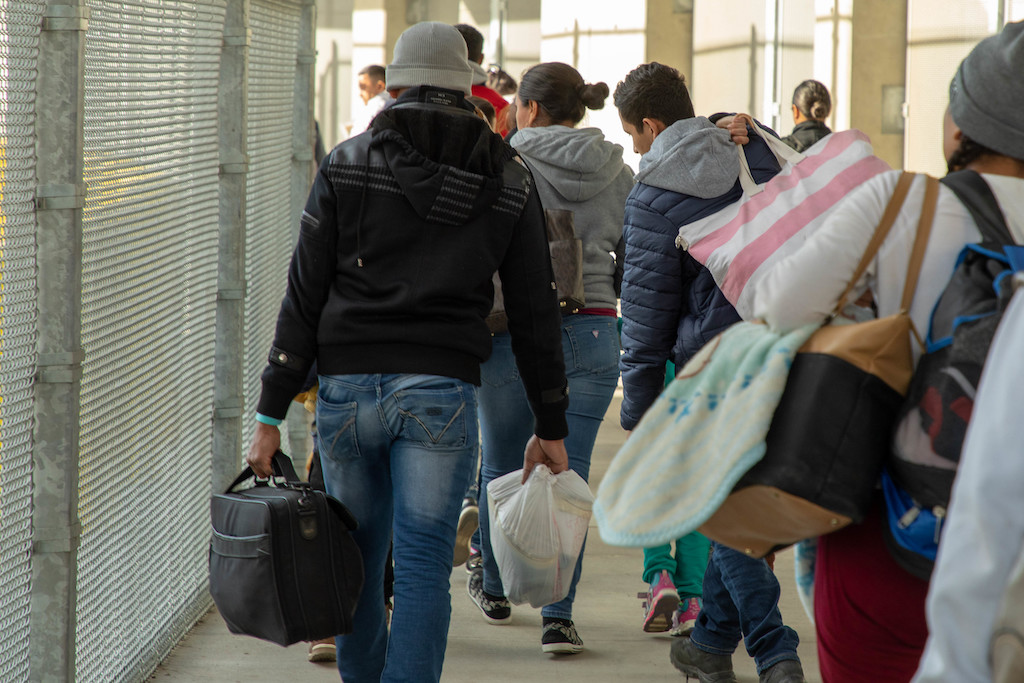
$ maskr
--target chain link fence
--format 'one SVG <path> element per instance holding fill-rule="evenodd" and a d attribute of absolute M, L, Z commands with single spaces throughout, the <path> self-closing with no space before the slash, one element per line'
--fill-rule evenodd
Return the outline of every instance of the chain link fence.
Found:
<path fill-rule="evenodd" d="M 214 453 L 214 381 L 221 363 L 235 364 L 242 378 L 243 442 L 250 436 L 260 371 L 271 342 L 297 226 L 293 137 L 302 122 L 293 99 L 301 67 L 296 55 L 311 48 L 311 2 L 303 0 L 88 0 L 47 7 L 46 1 L 0 0 L 0 680 L 143 681 L 211 604 L 208 592 L 209 499 L 214 458 L 240 469 L 243 453 Z M 68 269 L 80 268 L 81 298 L 70 305 L 81 340 L 71 338 L 69 358 L 82 358 L 64 385 L 77 394 L 78 415 L 44 415 L 36 398 L 40 369 L 40 282 L 38 196 L 45 196 L 36 166 L 46 115 L 36 109 L 37 73 L 64 67 L 40 46 L 80 39 L 84 32 L 84 61 L 79 61 L 82 156 L 70 160 L 82 168 L 83 205 L 70 198 L 56 209 L 80 209 L 81 252 Z M 77 458 L 69 456 L 71 491 L 66 582 L 34 576 L 39 553 L 32 529 L 42 480 L 32 435 L 49 420 L 70 422 L 77 437 Z M 244 245 L 222 243 L 224 130 L 240 124 L 220 117 L 225 92 L 245 94 L 246 130 Z M 245 252 L 244 341 L 235 349 L 218 348 L 219 302 L 225 248 Z M 226 34 L 226 16 L 245 22 L 246 69 L 221 69 L 227 45 L 238 46 L 237 30 Z M 43 647 L 71 653 L 68 671 L 47 670 L 36 654 Z M 72 613 L 52 618 L 64 629 L 48 634 L 37 615 L 66 600 Z M 38 644 L 39 634 L 51 635 L 52 643 Z"/>
<path fill-rule="evenodd" d="M 181 0 L 91 1 L 85 60 L 85 201 L 82 256 L 82 346 L 85 356 L 81 385 L 79 512 L 82 534 L 78 557 L 77 671 L 79 680 L 136 680 L 150 671 L 206 607 L 206 547 L 212 426 L 209 414 L 213 393 L 216 287 L 218 258 L 219 180 L 217 97 L 225 1 L 198 4 Z"/>
<path fill-rule="evenodd" d="M 27 635 L 30 620 L 32 464 L 31 440 L 34 422 L 33 383 L 36 367 L 35 184 L 35 85 L 43 2 L 0 2 L 0 185 L 0 681 L 26 680 L 29 664 Z"/>

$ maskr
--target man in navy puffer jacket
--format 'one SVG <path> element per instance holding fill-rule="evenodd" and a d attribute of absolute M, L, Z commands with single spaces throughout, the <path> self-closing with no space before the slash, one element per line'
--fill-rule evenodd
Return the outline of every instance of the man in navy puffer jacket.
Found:
<path fill-rule="evenodd" d="M 631 136 L 635 151 L 642 154 L 635 185 L 627 199 L 624 222 L 625 258 L 621 297 L 623 355 L 620 364 L 624 392 L 620 418 L 623 428 L 631 431 L 664 388 L 667 360 L 681 368 L 704 344 L 740 318 L 705 267 L 674 243 L 681 226 L 713 214 L 741 198 L 738 153 L 729 133 L 707 118 L 695 116 L 685 81 L 676 70 L 655 62 L 634 68 L 617 87 L 613 96 L 625 132 Z M 783 624 L 778 608 L 779 584 L 767 563 L 715 543 L 703 577 L 703 603 L 689 637 L 672 644 L 671 661 L 682 673 L 704 680 L 733 681 L 731 656 L 742 637 L 756 662 L 761 682 L 804 681 L 797 652 L 798 634 Z M 752 135 L 744 150 L 756 183 L 766 182 L 781 169 L 762 139 Z M 703 570 L 702 557 L 683 549 L 696 544 L 691 535 L 677 541 L 677 560 Z M 648 604 L 655 602 L 658 588 L 648 562 L 656 555 L 670 555 L 661 549 L 645 549 L 645 579 L 652 583 Z"/>

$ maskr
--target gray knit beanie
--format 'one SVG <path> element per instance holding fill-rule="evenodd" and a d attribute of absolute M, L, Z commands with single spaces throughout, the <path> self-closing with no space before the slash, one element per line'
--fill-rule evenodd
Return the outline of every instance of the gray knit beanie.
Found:
<path fill-rule="evenodd" d="M 473 71 L 468 60 L 466 43 L 459 31 L 449 24 L 438 22 L 421 22 L 410 27 L 402 33 L 395 44 L 393 61 L 386 67 L 386 88 L 390 90 L 427 85 L 460 91 L 468 95 L 471 91 Z"/>
<path fill-rule="evenodd" d="M 1000 154 L 1024 160 L 1024 22 L 1007 23 L 999 34 L 982 40 L 962 62 L 950 85 L 949 93 L 950 109 L 953 120 L 968 138 Z"/>

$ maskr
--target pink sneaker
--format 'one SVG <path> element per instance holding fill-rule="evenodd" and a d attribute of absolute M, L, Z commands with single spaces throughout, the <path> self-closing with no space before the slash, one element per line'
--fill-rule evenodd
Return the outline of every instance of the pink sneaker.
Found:
<path fill-rule="evenodd" d="M 656 581 L 652 583 L 647 593 L 639 593 L 638 597 L 645 600 L 644 605 L 645 613 L 642 628 L 644 632 L 664 632 L 670 630 L 673 610 L 679 603 L 679 598 L 673 582 L 667 571 L 663 570 Z"/>
<path fill-rule="evenodd" d="M 696 621 L 702 606 L 702 602 L 700 598 L 692 597 L 681 602 L 675 610 L 672 616 L 672 625 L 669 631 L 670 636 L 688 636 L 694 629 Z"/>

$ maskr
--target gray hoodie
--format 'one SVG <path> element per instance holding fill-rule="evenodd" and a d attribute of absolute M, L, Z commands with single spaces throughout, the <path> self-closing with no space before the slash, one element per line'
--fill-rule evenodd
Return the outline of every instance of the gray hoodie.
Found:
<path fill-rule="evenodd" d="M 621 281 L 623 250 L 622 234 L 625 201 L 633 185 L 633 171 L 622 161 L 623 147 L 606 140 L 600 130 L 595 128 L 577 129 L 559 125 L 521 129 L 509 141 L 525 160 L 533 173 L 544 208 L 573 210 L 576 235 L 582 241 L 584 289 L 587 308 L 616 308 L 618 286 Z"/>
<path fill-rule="evenodd" d="M 736 182 L 739 171 L 738 154 L 728 131 L 721 129 L 704 117 L 698 117 L 676 121 L 655 138 L 649 152 L 641 158 L 636 181 L 650 186 L 704 199 L 718 197 L 731 189 Z"/>

